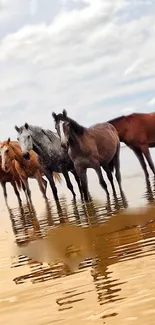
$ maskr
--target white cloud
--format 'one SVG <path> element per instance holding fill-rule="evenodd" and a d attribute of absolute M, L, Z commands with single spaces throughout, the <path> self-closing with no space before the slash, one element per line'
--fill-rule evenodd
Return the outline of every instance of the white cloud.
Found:
<path fill-rule="evenodd" d="M 134 72 L 138 69 L 140 65 L 143 65 L 141 64 L 145 61 L 141 58 L 138 59 L 125 70 L 124 74 L 125 76 L 130 74 Z"/>
<path fill-rule="evenodd" d="M 148 103 L 149 106 L 154 106 L 155 104 L 155 97 L 151 99 Z"/>
<path fill-rule="evenodd" d="M 27 121 L 45 126 L 52 127 L 51 110 L 59 111 L 66 107 L 71 115 L 88 125 L 101 120 L 102 115 L 104 120 L 117 115 L 139 109 L 148 103 L 150 97 L 141 98 L 140 93 L 153 92 L 155 79 L 155 48 L 153 47 L 155 35 L 155 16 L 153 9 L 149 14 L 145 14 L 145 3 L 142 4 L 141 16 L 131 17 L 134 10 L 134 3 L 130 13 L 130 3 L 125 0 L 84 0 L 85 6 L 78 8 L 73 6 L 75 1 L 71 1 L 73 9 L 67 10 L 67 2 L 63 3 L 62 8 L 50 24 L 45 21 L 39 24 L 25 25 L 16 32 L 11 32 L 0 41 L 0 61 L 1 71 L 0 94 L 0 113 L 5 110 L 5 114 L 1 114 L 0 129 L 0 137 L 9 132 L 14 135 L 13 127 L 15 123 L 19 124 Z M 39 0 L 31 2 L 32 15 L 39 12 Z M 4 121 L 8 123 L 8 129 L 2 125 Z M 14 108 L 14 114 L 9 113 Z"/>

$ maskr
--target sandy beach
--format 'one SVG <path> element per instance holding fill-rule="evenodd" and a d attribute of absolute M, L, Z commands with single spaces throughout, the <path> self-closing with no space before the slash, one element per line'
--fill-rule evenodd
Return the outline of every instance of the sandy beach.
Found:
<path fill-rule="evenodd" d="M 78 200 L 75 204 L 63 181 L 58 187 L 60 198 L 60 207 L 56 207 L 51 191 L 48 185 L 48 202 L 44 201 L 35 180 L 30 181 L 33 205 L 28 207 L 22 192 L 23 206 L 22 210 L 18 206 L 16 198 L 10 185 L 7 186 L 8 192 L 8 209 L 5 204 L 2 191 L 0 191 L 0 214 L 1 218 L 0 237 L 0 324 L 11 325 L 20 324 L 24 325 L 73 324 L 105 324 L 109 325 L 118 324 L 155 324 L 155 291 L 154 286 L 155 278 L 154 274 L 155 252 L 155 209 L 154 205 L 155 195 L 154 179 L 150 172 L 151 187 L 146 187 L 144 176 L 138 161 L 131 151 L 124 146 L 121 150 L 121 166 L 124 197 L 121 198 L 117 187 L 118 198 L 114 199 L 111 192 L 111 199 L 107 202 L 105 194 L 99 185 L 95 173 L 90 170 L 88 174 L 90 191 L 93 199 L 92 204 L 84 205 L 80 200 L 78 191 L 74 182 Z M 151 150 L 151 154 L 155 160 L 155 151 Z"/>

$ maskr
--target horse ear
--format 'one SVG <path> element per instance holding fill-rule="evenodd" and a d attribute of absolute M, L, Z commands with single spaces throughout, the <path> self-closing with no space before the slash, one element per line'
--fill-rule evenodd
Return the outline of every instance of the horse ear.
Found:
<path fill-rule="evenodd" d="M 10 142 L 10 136 L 7 141 L 7 144 L 11 143 Z"/>
<path fill-rule="evenodd" d="M 67 112 L 64 108 L 63 113 L 64 118 L 68 117 L 67 116 Z"/>
<path fill-rule="evenodd" d="M 15 126 L 15 130 L 19 133 L 20 129 L 18 126 Z"/>
<path fill-rule="evenodd" d="M 25 123 L 25 128 L 27 131 L 29 127 L 28 123 Z"/>
<path fill-rule="evenodd" d="M 54 112 L 52 112 L 53 119 L 56 121 L 57 119 L 57 114 Z"/>

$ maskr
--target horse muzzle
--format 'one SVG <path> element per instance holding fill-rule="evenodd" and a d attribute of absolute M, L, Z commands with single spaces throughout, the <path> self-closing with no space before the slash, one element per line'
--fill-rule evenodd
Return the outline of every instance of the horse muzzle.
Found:
<path fill-rule="evenodd" d="M 27 152 L 23 154 L 23 157 L 27 160 L 31 159 L 30 158 L 30 156 L 29 152 Z"/>

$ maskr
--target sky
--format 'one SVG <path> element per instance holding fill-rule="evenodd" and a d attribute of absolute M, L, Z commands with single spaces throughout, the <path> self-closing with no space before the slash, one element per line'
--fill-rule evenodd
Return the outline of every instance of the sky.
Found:
<path fill-rule="evenodd" d="M 117 116 L 134 112 L 150 112 L 155 111 L 155 0 L 0 0 L 0 140 L 2 141 L 9 137 L 14 140 L 17 136 L 14 128 L 15 124 L 20 126 L 26 122 L 30 124 L 52 129 L 54 126 L 51 111 L 60 112 L 65 108 L 70 116 L 83 125 L 87 126 L 113 118 Z"/>

